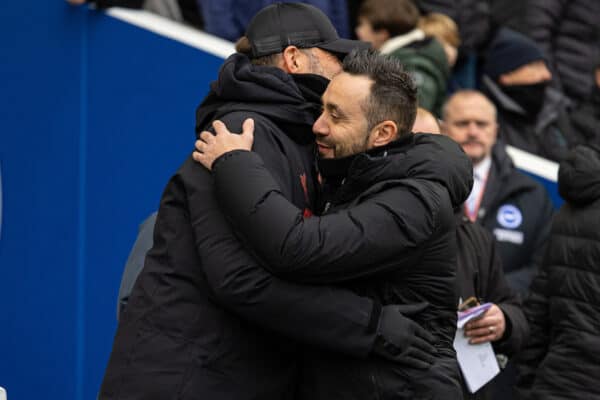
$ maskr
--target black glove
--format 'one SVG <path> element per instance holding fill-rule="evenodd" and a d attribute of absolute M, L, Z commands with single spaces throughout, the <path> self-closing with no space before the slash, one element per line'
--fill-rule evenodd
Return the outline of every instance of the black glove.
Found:
<path fill-rule="evenodd" d="M 382 307 L 381 313 L 377 330 L 377 336 L 373 351 L 377 355 L 391 361 L 403 364 L 410 368 L 423 369 L 429 368 L 434 361 L 437 351 L 434 345 L 436 338 L 407 316 L 416 314 L 423 311 L 428 305 L 426 302 L 412 305 L 389 305 Z"/>

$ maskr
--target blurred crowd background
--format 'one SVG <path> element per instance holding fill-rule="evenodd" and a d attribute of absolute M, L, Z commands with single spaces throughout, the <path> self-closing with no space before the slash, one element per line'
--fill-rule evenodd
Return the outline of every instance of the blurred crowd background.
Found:
<path fill-rule="evenodd" d="M 401 59 L 414 76 L 420 89 L 420 106 L 433 112 L 438 118 L 442 117 L 441 106 L 449 95 L 459 89 L 479 89 L 491 99 L 498 110 L 499 138 L 502 142 L 555 161 L 563 159 L 568 149 L 580 144 L 596 142 L 600 117 L 600 27 L 596 19 L 600 12 L 600 2 L 587 0 L 525 0 L 517 2 L 502 0 L 313 0 L 304 2 L 318 7 L 328 15 L 342 37 L 359 39 L 371 42 L 374 47 Z M 243 35 L 250 18 L 259 10 L 275 1 L 192 0 L 90 0 L 100 9 L 114 6 L 145 9 L 189 25 L 234 42 Z M 87 0 L 67 0 L 73 4 L 83 4 Z"/>

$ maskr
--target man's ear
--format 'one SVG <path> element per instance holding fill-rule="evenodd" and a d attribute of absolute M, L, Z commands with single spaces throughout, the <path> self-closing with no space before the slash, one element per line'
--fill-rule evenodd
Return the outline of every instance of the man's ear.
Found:
<path fill-rule="evenodd" d="M 397 139 L 398 135 L 398 128 L 396 122 L 389 120 L 387 120 L 382 122 L 375 126 L 371 132 L 371 146 L 376 147 L 384 146 L 393 141 Z"/>
<path fill-rule="evenodd" d="M 390 34 L 388 30 L 386 29 L 377 29 L 379 30 L 375 30 L 374 32 L 378 41 L 382 44 L 389 40 L 390 38 Z"/>
<path fill-rule="evenodd" d="M 305 55 L 295 46 L 289 46 L 284 49 L 282 55 L 283 69 L 288 73 L 292 74 L 297 73 L 303 73 L 305 65 Z"/>

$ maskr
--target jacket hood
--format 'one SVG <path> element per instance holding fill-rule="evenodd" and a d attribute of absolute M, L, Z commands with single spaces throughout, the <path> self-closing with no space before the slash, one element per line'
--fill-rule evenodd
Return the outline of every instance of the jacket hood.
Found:
<path fill-rule="evenodd" d="M 589 147 L 587 146 L 576 146 L 560 164 L 558 182 L 558 187 L 560 195 L 568 202 L 578 205 L 585 205 L 600 198 L 600 146 Z"/>
<path fill-rule="evenodd" d="M 389 51 L 390 55 L 401 60 L 405 64 L 410 65 L 410 69 L 416 68 L 439 74 L 440 79 L 447 79 L 450 75 L 450 68 L 447 61 L 446 55 L 442 46 L 435 38 L 427 37 L 426 38 L 408 43 Z M 394 38 L 391 42 L 398 39 Z"/>
<path fill-rule="evenodd" d="M 443 135 L 431 134 L 409 134 L 381 148 L 376 148 L 364 153 L 340 159 L 319 160 L 319 168 L 326 178 L 331 173 L 339 173 L 341 168 L 346 171 L 346 180 L 344 184 L 349 192 L 361 191 L 377 182 L 405 179 L 424 179 L 434 181 L 442 185 L 448 190 L 453 206 L 458 207 L 464 203 L 471 191 L 473 180 L 473 170 L 472 163 L 458 144 L 451 139 Z"/>
<path fill-rule="evenodd" d="M 315 75 L 291 75 L 276 67 L 260 66 L 253 65 L 246 56 L 237 53 L 230 56 L 221 67 L 216 81 L 212 82 L 210 92 L 196 110 L 196 133 L 206 129 L 211 121 L 228 113 L 236 111 L 249 111 L 261 114 L 277 124 L 312 125 L 320 111 L 320 98 L 328 83 L 328 79 Z"/>

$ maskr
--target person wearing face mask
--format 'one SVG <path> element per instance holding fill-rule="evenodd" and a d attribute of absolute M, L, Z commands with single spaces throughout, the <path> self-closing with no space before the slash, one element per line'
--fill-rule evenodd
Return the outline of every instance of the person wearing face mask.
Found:
<path fill-rule="evenodd" d="M 558 160 L 562 159 L 568 150 L 581 141 L 572 127 L 567 112 L 570 103 L 564 94 L 549 85 L 552 80 L 552 75 L 542 52 L 538 45 L 526 36 L 506 28 L 499 30 L 490 43 L 483 66 L 482 91 L 491 99 L 498 109 L 499 137 L 504 143 L 549 159 Z"/>

